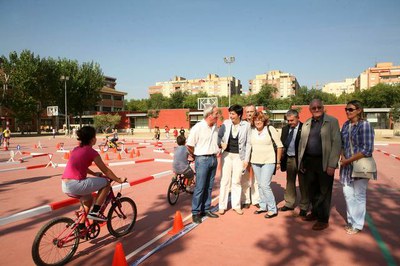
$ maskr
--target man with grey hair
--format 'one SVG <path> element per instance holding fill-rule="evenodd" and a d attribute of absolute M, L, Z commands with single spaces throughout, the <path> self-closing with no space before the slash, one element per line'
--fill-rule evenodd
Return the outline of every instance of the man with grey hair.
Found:
<path fill-rule="evenodd" d="M 299 153 L 300 171 L 304 172 L 304 177 L 306 181 L 309 195 L 312 205 L 312 212 L 305 217 L 303 217 L 305 221 L 317 221 L 312 228 L 314 230 L 325 230 L 329 225 L 330 208 L 334 176 L 336 168 L 338 168 L 338 163 L 341 150 L 341 138 L 339 124 L 337 119 L 324 113 L 324 106 L 322 101 L 318 99 L 313 99 L 308 107 L 313 117 L 305 122 L 302 128 L 301 136 L 299 146 Z"/>
<path fill-rule="evenodd" d="M 285 205 L 279 209 L 284 212 L 286 211 L 294 210 L 297 196 L 296 189 L 296 177 L 298 174 L 298 179 L 300 191 L 300 204 L 299 202 L 300 211 L 299 216 L 304 217 L 306 216 L 309 205 L 308 195 L 303 174 L 298 171 L 298 147 L 300 139 L 302 126 L 303 124 L 299 119 L 299 115 L 298 111 L 294 109 L 289 109 L 286 114 L 287 125 L 282 128 L 281 139 L 284 146 L 283 155 L 281 159 L 281 171 L 286 173 L 286 187 L 284 195 Z"/>
<path fill-rule="evenodd" d="M 213 186 L 218 163 L 217 160 L 217 155 L 220 150 L 217 142 L 218 140 L 218 133 L 217 122 L 219 115 L 219 109 L 214 105 L 206 107 L 203 113 L 204 119 L 194 125 L 190 132 L 187 142 L 188 151 L 195 159 L 196 183 L 192 200 L 192 216 L 193 222 L 198 224 L 202 222 L 202 216 L 206 216 L 212 218 L 217 218 L 220 216 L 210 211 L 211 203 L 211 195 Z"/>

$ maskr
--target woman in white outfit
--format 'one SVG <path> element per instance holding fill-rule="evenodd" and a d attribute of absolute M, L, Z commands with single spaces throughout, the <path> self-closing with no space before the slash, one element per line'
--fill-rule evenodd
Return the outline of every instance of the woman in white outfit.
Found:
<path fill-rule="evenodd" d="M 242 215 L 243 213 L 241 206 L 241 195 L 242 189 L 241 182 L 242 176 L 248 164 L 250 157 L 250 141 L 249 137 L 250 131 L 250 124 L 246 121 L 242 121 L 243 109 L 241 105 L 232 105 L 229 109 L 229 119 L 224 121 L 218 133 L 218 143 L 223 150 L 222 159 L 222 177 L 220 183 L 219 208 L 219 214 L 224 214 L 228 206 L 228 200 L 229 190 L 231 193 L 231 202 L 232 208 L 237 214 Z"/>

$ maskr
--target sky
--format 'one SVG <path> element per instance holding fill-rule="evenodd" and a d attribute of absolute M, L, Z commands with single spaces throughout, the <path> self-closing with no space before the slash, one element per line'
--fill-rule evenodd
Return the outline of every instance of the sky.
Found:
<path fill-rule="evenodd" d="M 104 75 L 117 78 L 117 90 L 127 92 L 126 99 L 141 99 L 149 97 L 148 88 L 157 82 L 171 80 L 175 75 L 189 79 L 204 78 L 211 73 L 223 76 L 231 75 L 241 80 L 244 92 L 248 90 L 249 79 L 275 69 L 295 75 L 301 86 L 321 88 L 325 83 L 342 81 L 346 78 L 355 78 L 363 71 L 379 62 L 391 62 L 400 66 L 400 0 L 289 0 L 283 1 L 261 0 L 118 0 L 114 1 L 96 0 L 70 0 L 66 1 L 48 0 L 0 0 L 0 55 L 8 56 L 11 51 L 21 52 L 26 49 L 41 57 L 64 58 L 85 62 L 99 63 Z M 236 60 L 230 67 L 222 59 L 228 56 L 234 56 Z"/>

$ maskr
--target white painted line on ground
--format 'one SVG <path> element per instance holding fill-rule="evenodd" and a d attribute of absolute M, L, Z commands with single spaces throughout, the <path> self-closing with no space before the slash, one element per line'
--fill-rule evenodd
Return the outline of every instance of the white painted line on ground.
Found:
<path fill-rule="evenodd" d="M 171 159 L 156 159 L 153 161 L 160 162 L 168 162 L 172 163 L 174 161 Z"/>
<path fill-rule="evenodd" d="M 4 225 L 12 222 L 17 221 L 28 218 L 45 213 L 50 212 L 52 211 L 51 207 L 47 205 L 43 206 L 32 209 L 17 213 L 13 215 L 7 216 L 9 217 L 0 218 L 0 225 Z"/>
<path fill-rule="evenodd" d="M 154 178 L 158 178 L 162 176 L 171 174 L 174 172 L 171 170 L 167 170 L 169 171 L 166 171 L 156 174 L 153 175 Z"/>

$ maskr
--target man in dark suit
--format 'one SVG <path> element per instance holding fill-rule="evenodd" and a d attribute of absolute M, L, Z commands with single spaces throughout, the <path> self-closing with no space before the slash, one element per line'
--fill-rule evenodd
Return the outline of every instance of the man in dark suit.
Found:
<path fill-rule="evenodd" d="M 284 151 L 281 160 L 281 170 L 282 172 L 286 171 L 286 176 L 287 180 L 285 193 L 284 195 L 285 205 L 279 209 L 282 211 L 294 210 L 295 206 L 297 193 L 296 192 L 296 174 L 299 178 L 299 186 L 301 195 L 299 204 L 300 210 L 299 216 L 305 217 L 309 206 L 309 202 L 306 183 L 305 185 L 304 175 L 298 171 L 298 149 L 301 133 L 302 124 L 299 120 L 299 115 L 297 110 L 291 109 L 286 113 L 286 117 L 288 124 L 282 129 L 281 140 L 284 146 Z"/>

